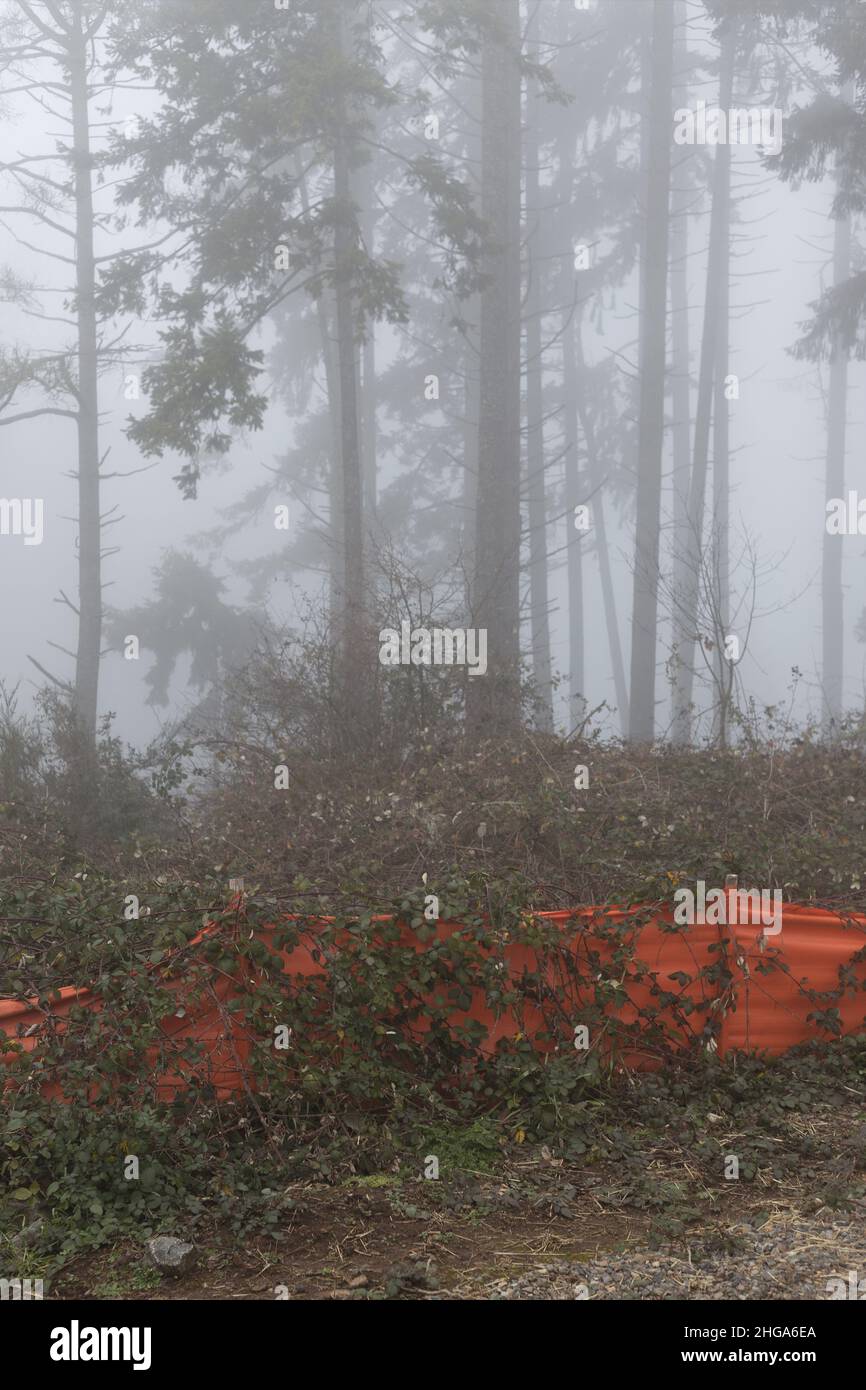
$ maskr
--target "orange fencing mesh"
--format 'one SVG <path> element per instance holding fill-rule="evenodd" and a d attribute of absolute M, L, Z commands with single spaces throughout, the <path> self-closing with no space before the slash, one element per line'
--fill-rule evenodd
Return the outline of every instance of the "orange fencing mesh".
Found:
<path fill-rule="evenodd" d="M 735 925 L 674 927 L 670 908 L 590 909 L 535 914 L 535 920 L 571 930 L 568 950 L 554 960 L 519 940 L 506 941 L 500 951 L 508 979 L 518 984 L 542 970 L 548 998 L 560 1000 L 574 1026 L 581 1022 L 582 1002 L 592 989 L 593 973 L 613 960 L 620 932 L 634 933 L 634 951 L 604 1012 L 633 1027 L 634 1041 L 617 1060 L 637 1069 L 659 1066 L 657 1051 L 639 1045 L 643 1024 L 662 1025 L 681 1050 L 705 1044 L 723 1056 L 738 1051 L 777 1055 L 797 1044 L 866 1028 L 866 917 L 787 904 L 783 907 L 781 933 L 768 937 L 758 920 Z M 193 1079 L 209 1083 L 220 1098 L 254 1088 L 249 1065 L 252 1048 L 263 1043 L 229 1002 L 256 987 L 256 969 L 245 959 L 231 976 L 215 970 L 203 988 L 200 970 L 193 987 L 183 973 L 166 983 L 172 1006 L 160 1023 L 161 1039 L 145 1054 L 158 1097 L 170 1100 Z M 73 1008 L 102 1011 L 105 1003 L 89 989 L 68 987 L 47 1000 L 0 1001 L 0 1061 L 10 1062 L 16 1050 L 37 1054 L 46 1031 L 62 1036 Z M 452 1010 L 448 1023 L 456 1030 L 471 1020 L 483 1029 L 480 1052 L 490 1056 L 501 1040 L 529 1036 L 541 1051 L 550 1050 L 549 1015 L 534 991 L 523 992 L 520 1007 L 492 1008 L 480 987 L 471 988 L 469 1008 Z M 298 991 L 313 977 L 326 976 L 329 966 L 315 947 L 323 923 L 305 921 L 300 943 L 280 952 L 287 991 Z M 438 922 L 431 940 L 442 942 L 463 929 L 460 923 Z M 427 947 L 409 926 L 400 927 L 400 944 L 423 952 Z M 178 1056 L 191 1039 L 199 1044 L 203 1060 L 192 1067 Z M 64 1100 L 62 1081 L 55 1073 L 43 1080 L 42 1093 Z M 274 927 L 263 926 L 255 934 L 273 949 Z M 422 1015 L 412 1025 L 417 1040 L 422 1043 L 426 1024 Z M 727 968 L 714 970 L 723 944 Z M 219 929 L 215 924 L 199 934 L 194 945 Z M 358 945 L 347 933 L 346 948 Z"/>

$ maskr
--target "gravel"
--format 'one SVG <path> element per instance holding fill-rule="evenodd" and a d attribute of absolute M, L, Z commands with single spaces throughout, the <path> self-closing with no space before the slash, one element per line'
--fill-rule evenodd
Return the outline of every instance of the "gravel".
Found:
<path fill-rule="evenodd" d="M 787 1213 L 770 1218 L 758 1228 L 747 1224 L 731 1226 L 725 1248 L 705 1248 L 697 1240 L 690 1250 L 675 1254 L 637 1247 L 617 1252 L 605 1252 L 586 1262 L 556 1261 L 538 1266 L 518 1276 L 494 1282 L 487 1296 L 493 1299 L 544 1300 L 606 1299 L 611 1300 L 763 1300 L 808 1301 L 866 1297 L 866 1205 L 858 1203 L 854 1211 L 841 1214 L 824 1211 L 813 1217 Z"/>

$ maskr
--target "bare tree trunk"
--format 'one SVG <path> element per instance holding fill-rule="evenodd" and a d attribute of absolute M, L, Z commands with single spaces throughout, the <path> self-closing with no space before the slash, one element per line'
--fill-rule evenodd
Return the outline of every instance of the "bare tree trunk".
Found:
<path fill-rule="evenodd" d="M 526 440 L 530 591 L 530 624 L 536 721 L 540 731 L 552 733 L 554 727 L 550 631 L 547 538 L 547 505 L 545 472 L 542 319 L 543 310 L 542 277 L 543 254 L 539 130 L 541 94 L 537 83 L 532 82 L 527 95 L 525 164 L 527 241 L 529 249 L 529 278 L 525 309 L 526 375 Z M 539 38 L 538 13 L 536 9 L 527 36 L 530 43 L 537 43 Z"/>
<path fill-rule="evenodd" d="M 693 155 L 690 147 L 681 147 L 672 172 L 670 255 L 670 285 L 672 362 L 671 379 L 673 519 L 672 584 L 675 606 L 685 590 L 685 568 L 688 549 L 688 496 L 691 468 L 691 377 L 688 276 L 689 232 L 688 217 L 695 194 L 687 175 L 687 166 Z M 675 79 L 674 105 L 677 109 L 688 105 L 688 51 L 685 25 L 687 14 L 684 0 L 676 0 L 675 9 L 674 65 Z M 676 676 L 674 670 L 671 695 L 675 707 Z"/>
<path fill-rule="evenodd" d="M 333 325 L 336 317 L 333 289 L 326 288 L 315 300 L 317 322 L 321 344 L 331 441 L 331 446 L 327 479 L 330 540 L 329 567 L 329 613 L 332 630 L 338 630 L 344 581 L 343 574 L 342 509 L 341 499 L 342 483 L 340 472 L 341 446 L 341 419 L 339 397 L 339 374 Z M 308 217 L 310 209 L 307 183 L 300 157 L 295 157 L 295 171 L 304 215 Z"/>
<path fill-rule="evenodd" d="M 473 621 L 488 633 L 488 675 L 468 681 L 467 713 L 469 729 L 477 737 L 518 728 L 520 719 L 519 579 L 520 565 L 520 257 L 521 97 L 519 0 L 486 0 L 482 68 L 482 210 L 490 239 L 485 259 L 486 286 L 481 293 L 480 352 L 480 398 L 475 582 L 473 588 Z"/>
<path fill-rule="evenodd" d="M 465 602 L 467 611 L 472 612 L 472 597 L 475 567 L 475 547 L 477 527 L 478 461 L 480 406 L 480 325 L 481 299 L 477 290 L 473 290 L 461 304 L 459 311 L 462 324 L 463 389 L 462 486 L 459 555 L 465 582 Z M 465 137 L 466 178 L 471 187 L 475 212 L 481 215 L 481 81 L 469 79 L 460 89 L 462 105 L 467 117 Z"/>
<path fill-rule="evenodd" d="M 102 633 L 101 535 L 98 394 L 98 339 L 95 301 L 94 218 L 90 132 L 87 46 L 81 12 L 75 15 L 76 26 L 69 39 L 70 85 L 73 131 L 76 238 L 76 313 L 78 336 L 78 520 L 79 616 L 75 679 L 75 708 L 82 733 L 90 747 L 95 748 Z"/>
<path fill-rule="evenodd" d="M 562 250 L 562 410 L 566 513 L 569 662 L 569 699 L 567 724 L 569 730 L 579 725 L 587 709 L 585 670 L 583 532 L 575 527 L 575 509 L 581 502 L 578 394 L 579 390 L 576 339 L 580 321 L 575 279 L 573 244 L 568 244 Z M 559 206 L 572 213 L 575 207 L 574 189 L 575 145 L 574 133 L 562 125 L 557 143 Z M 573 234 L 570 219 L 565 219 L 564 226 Z M 566 38 L 566 31 L 559 34 L 560 42 Z"/>
<path fill-rule="evenodd" d="M 465 347 L 463 446 L 463 468 L 461 542 L 461 562 L 466 579 L 466 597 L 467 607 L 471 612 L 473 579 L 475 568 L 475 542 L 477 526 L 478 461 L 480 406 L 480 370 L 477 346 L 480 311 L 480 296 L 474 293 L 467 307 L 466 319 L 467 323 Z"/>
<path fill-rule="evenodd" d="M 730 496 L 730 422 L 727 384 L 730 350 L 730 166 L 721 234 L 722 246 L 720 276 L 718 334 L 716 350 L 713 420 L 713 483 L 714 487 L 712 543 L 714 554 L 713 577 L 718 589 L 717 602 L 722 641 L 716 645 L 715 662 L 718 675 L 717 686 L 723 695 L 716 719 L 718 745 L 723 747 L 727 745 L 729 704 L 731 689 L 727 676 L 731 663 L 725 653 L 725 640 L 729 634 L 730 611 L 729 536 Z"/>
<path fill-rule="evenodd" d="M 352 258 L 357 236 L 351 191 L 347 112 L 340 110 L 337 117 L 334 148 L 334 193 L 337 209 L 334 233 L 336 348 L 339 389 L 344 581 L 340 617 L 341 693 L 347 714 L 352 711 L 354 729 L 364 712 L 368 670 L 370 663 L 365 625 L 365 575 L 362 473 L 357 382 L 358 340 L 352 280 Z M 347 57 L 350 43 L 346 9 L 340 4 L 336 10 L 340 54 Z"/>
<path fill-rule="evenodd" d="M 553 733 L 552 670 L 549 613 L 548 559 L 546 538 L 547 522 L 543 428 L 543 393 L 540 358 L 541 350 L 540 317 L 531 295 L 527 307 L 527 450 L 530 593 L 530 624 L 537 725 L 542 731 Z"/>
<path fill-rule="evenodd" d="M 345 554 L 343 510 L 342 445 L 342 417 L 340 399 L 340 377 L 336 346 L 336 297 L 331 289 L 320 295 L 317 301 L 317 315 L 323 347 L 331 442 L 331 454 L 328 481 L 330 549 L 329 584 L 329 610 L 331 626 L 335 634 L 339 631 L 342 619 L 343 597 L 345 590 Z"/>
<path fill-rule="evenodd" d="M 629 724 L 629 705 L 607 534 L 603 492 L 604 477 L 592 426 L 586 406 L 583 384 L 585 368 L 582 340 L 582 321 L 578 318 L 575 340 L 576 362 L 574 381 L 574 398 L 586 445 L 592 501 L 590 505 L 595 536 L 605 622 L 608 639 L 615 695 L 622 734 L 626 735 Z"/>
<path fill-rule="evenodd" d="M 567 305 L 563 327 L 563 428 L 564 432 L 567 551 L 568 610 L 569 620 L 569 704 L 568 725 L 570 729 L 580 723 L 586 711 L 583 561 L 582 532 L 574 526 L 575 508 L 581 503 L 579 454 L 577 359 L 575 348 L 575 314 Z"/>
<path fill-rule="evenodd" d="M 823 721 L 825 733 L 830 735 L 838 726 L 843 710 L 844 632 L 844 599 L 842 583 L 843 537 L 829 535 L 825 525 L 822 546 L 822 681 Z M 830 367 L 825 483 L 825 499 L 844 497 L 847 412 L 847 382 L 848 362 L 847 351 L 837 338 L 832 355 Z M 851 269 L 851 224 L 849 216 L 836 218 L 834 231 L 833 284 L 837 287 L 850 277 Z M 847 83 L 843 91 L 843 100 L 853 103 L 853 84 Z"/>
<path fill-rule="evenodd" d="M 639 448 L 632 625 L 630 710 L 629 733 L 632 742 L 650 742 L 654 736 L 660 509 L 664 424 L 669 201 L 672 131 L 673 9 L 668 0 L 653 0 L 652 83 L 650 95 L 646 234 L 644 246 L 645 292 L 641 329 Z"/>
<path fill-rule="evenodd" d="M 376 384 L 376 347 L 374 325 L 370 324 L 363 347 L 362 360 L 362 424 L 364 492 L 365 509 L 371 520 L 376 514 L 378 498 L 377 453 Z"/>
<path fill-rule="evenodd" d="M 725 142 L 715 147 L 706 288 L 694 438 L 694 453 L 688 500 L 686 561 L 684 573 L 684 589 L 677 608 L 676 643 L 678 655 L 677 684 L 674 714 L 674 738 L 678 743 L 688 744 L 691 734 L 691 712 L 694 682 L 696 632 L 710 434 L 724 267 L 727 262 L 730 189 L 730 146 Z M 721 55 L 719 107 L 727 112 L 731 105 L 736 42 L 736 33 L 731 29 L 724 38 Z"/>
<path fill-rule="evenodd" d="M 376 332 L 374 320 L 365 325 L 364 340 L 358 355 L 360 379 L 360 423 L 363 483 L 363 502 L 369 538 L 375 520 L 378 501 L 377 450 Z M 371 159 L 353 178 L 353 184 L 356 189 L 356 201 L 360 209 L 360 231 L 366 253 L 373 258 L 374 252 L 376 218 L 374 209 L 375 189 L 374 165 Z"/>
<path fill-rule="evenodd" d="M 570 706 L 574 723 L 586 708 L 584 613 L 584 547 L 581 533 L 573 529 L 574 508 L 593 494 L 590 505 L 601 586 L 603 609 L 618 716 L 624 737 L 628 728 L 628 698 L 607 535 L 603 492 L 604 478 L 582 387 L 586 369 L 582 340 L 582 312 L 572 267 L 574 247 L 580 235 L 579 225 L 572 224 L 573 242 L 563 251 L 563 313 L 562 336 L 563 366 L 563 425 L 565 456 L 567 523 L 569 542 L 567 549 L 569 604 Z M 558 140 L 559 203 L 562 208 L 575 208 L 575 141 L 563 132 Z M 583 430 L 587 464 L 586 485 L 580 491 L 579 434 Z"/>

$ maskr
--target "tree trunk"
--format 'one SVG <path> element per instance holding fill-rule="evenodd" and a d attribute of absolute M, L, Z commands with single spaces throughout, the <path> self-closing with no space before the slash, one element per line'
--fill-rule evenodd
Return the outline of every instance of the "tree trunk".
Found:
<path fill-rule="evenodd" d="M 370 521 L 376 516 L 378 498 L 377 455 L 376 373 L 376 346 L 374 325 L 370 323 L 363 346 L 362 363 L 362 421 L 364 493 L 364 506 Z"/>
<path fill-rule="evenodd" d="M 672 361 L 671 380 L 673 532 L 672 565 L 673 624 L 677 632 L 676 606 L 685 593 L 685 567 L 688 548 L 688 496 L 691 468 L 691 380 L 688 259 L 689 251 L 689 212 L 696 196 L 687 176 L 687 165 L 694 156 L 690 147 L 681 147 L 672 169 L 670 256 L 670 284 Z M 674 103 L 676 108 L 687 108 L 689 96 L 685 0 L 676 0 L 675 11 L 674 63 L 675 83 Z M 676 707 L 676 673 L 674 668 L 671 693 L 672 707 Z"/>
<path fill-rule="evenodd" d="M 529 250 L 529 278 L 525 309 L 526 379 L 526 441 L 530 591 L 530 627 L 536 724 L 541 731 L 552 734 L 554 726 L 550 631 L 547 538 L 547 504 L 545 470 L 542 334 L 543 295 L 542 290 L 543 240 L 541 232 L 543 214 L 541 205 L 539 126 L 542 96 L 537 83 L 532 82 L 527 95 L 525 166 L 527 243 Z M 537 9 L 526 38 L 534 45 L 540 40 Z"/>
<path fill-rule="evenodd" d="M 477 737 L 518 728 L 520 719 L 519 581 L 520 563 L 520 257 L 521 97 L 519 0 L 486 0 L 482 66 L 482 210 L 489 236 L 484 268 L 488 281 L 481 295 L 480 336 L 480 396 L 475 580 L 473 588 L 473 621 L 488 633 L 488 672 L 468 681 L 467 713 L 469 730 Z"/>
<path fill-rule="evenodd" d="M 478 457 L 480 408 L 480 294 L 474 289 L 458 308 L 462 323 L 463 399 L 462 445 L 463 465 L 459 549 L 459 558 L 464 577 L 464 598 L 466 610 L 471 613 L 475 565 L 475 549 L 477 524 Z M 481 83 L 470 78 L 460 89 L 461 103 L 467 117 L 464 154 L 466 159 L 465 178 L 471 189 L 473 209 L 481 216 Z"/>
<path fill-rule="evenodd" d="M 651 742 L 654 736 L 660 508 L 664 425 L 668 238 L 672 125 L 673 9 L 668 0 L 653 0 L 652 83 L 650 94 L 646 226 L 644 247 L 645 291 L 641 329 L 639 430 L 639 454 L 633 594 L 629 736 L 633 742 Z"/>
<path fill-rule="evenodd" d="M 825 734 L 830 735 L 836 731 L 843 712 L 844 625 L 844 600 L 842 582 L 843 537 L 829 535 L 825 524 L 822 547 L 822 709 Z M 825 485 L 825 499 L 845 497 L 845 461 L 847 410 L 847 351 L 837 338 L 830 363 Z M 851 224 L 849 215 L 835 220 L 833 270 L 834 287 L 849 279 L 851 271 Z M 853 102 L 853 87 L 849 82 L 843 90 L 843 100 Z"/>
<path fill-rule="evenodd" d="M 331 452 L 328 480 L 330 560 L 329 571 L 329 611 L 331 627 L 335 635 L 339 633 L 342 620 L 343 600 L 345 589 L 345 550 L 343 516 L 342 439 L 342 417 L 340 401 L 340 377 L 336 346 L 336 300 L 333 290 L 329 288 L 318 297 L 316 308 L 323 349 L 330 430 Z"/>
<path fill-rule="evenodd" d="M 628 728 L 628 698 L 607 536 L 603 492 L 604 479 L 583 390 L 585 367 L 582 340 L 582 310 L 573 267 L 574 246 L 582 239 L 579 222 L 571 220 L 571 241 L 562 254 L 563 276 L 562 300 L 564 305 L 562 332 L 563 368 L 563 423 L 565 456 L 568 556 L 571 721 L 575 724 L 586 710 L 585 643 L 583 628 L 584 579 L 583 567 L 584 549 L 582 534 L 574 529 L 574 507 L 592 495 L 590 506 L 602 593 L 602 601 L 619 723 L 624 737 Z M 575 141 L 563 132 L 558 142 L 559 206 L 575 211 Z M 583 431 L 587 463 L 586 484 L 580 492 L 579 430 Z"/>
<path fill-rule="evenodd" d="M 582 321 L 578 318 L 575 340 L 576 350 L 576 362 L 574 382 L 574 398 L 586 445 L 592 501 L 590 505 L 599 569 L 604 617 L 608 640 L 615 694 L 621 730 L 625 736 L 629 726 L 629 705 L 607 534 L 603 492 L 604 479 L 593 428 L 586 406 L 583 384 L 585 366 L 582 341 Z"/>
<path fill-rule="evenodd" d="M 341 444 L 341 420 L 339 398 L 339 375 L 333 326 L 336 317 L 333 290 L 328 286 L 315 299 L 316 316 L 321 344 L 331 443 L 327 480 L 329 515 L 329 602 L 328 609 L 331 627 L 336 632 L 339 626 L 342 593 L 344 589 L 343 567 L 342 514 L 342 482 L 340 472 Z M 295 156 L 295 171 L 304 217 L 309 216 L 310 207 L 307 183 L 300 156 Z"/>
<path fill-rule="evenodd" d="M 724 639 L 729 635 L 730 610 L 729 539 L 730 495 L 730 417 L 727 388 L 730 348 L 730 165 L 724 204 L 720 277 L 718 331 L 716 350 L 713 420 L 713 521 L 711 542 L 713 557 L 712 576 L 717 591 L 713 602 L 718 616 L 719 635 Z M 719 707 L 716 718 L 716 741 L 721 748 L 727 746 L 733 666 L 725 653 L 725 640 L 717 642 L 715 653 L 716 683 L 719 694 Z"/>
<path fill-rule="evenodd" d="M 98 339 L 95 301 L 94 220 L 90 134 L 87 50 L 81 14 L 76 15 L 76 28 L 69 40 L 70 82 L 73 134 L 76 235 L 76 313 L 78 336 L 78 521 L 79 617 L 75 680 L 75 708 L 81 732 L 90 748 L 95 750 L 102 629 L 101 539 L 98 392 Z"/>
<path fill-rule="evenodd" d="M 575 348 L 575 315 L 570 305 L 566 306 L 563 327 L 563 427 L 564 432 L 569 638 L 569 695 L 568 728 L 578 727 L 587 709 L 585 669 L 583 558 L 583 532 L 574 528 L 575 509 L 581 502 L 579 452 L 577 358 Z"/>
<path fill-rule="evenodd" d="M 369 545 L 372 541 L 370 533 L 375 521 L 378 501 L 377 446 L 376 334 L 375 321 L 367 321 L 364 340 L 359 353 L 362 467 L 363 483 L 363 501 Z M 366 252 L 370 257 L 374 257 L 376 216 L 375 211 L 375 166 L 372 159 L 353 176 L 353 185 L 356 189 L 356 201 L 360 209 L 360 232 Z"/>
<path fill-rule="evenodd" d="M 365 623 L 365 575 L 362 472 L 357 381 L 358 340 L 352 279 L 352 257 L 357 235 L 351 192 L 348 123 L 348 113 L 338 110 L 334 149 L 334 194 L 337 207 L 334 233 L 336 349 L 339 387 L 341 490 L 343 542 L 343 589 L 340 614 L 341 696 L 346 715 L 351 712 L 354 732 L 363 716 L 370 664 Z M 344 60 L 349 54 L 350 37 L 345 7 L 337 5 L 338 51 Z"/>
<path fill-rule="evenodd" d="M 730 144 L 717 144 L 714 160 L 706 289 L 694 438 L 694 451 L 687 512 L 687 547 L 683 578 L 684 588 L 677 611 L 676 644 L 678 654 L 676 700 L 674 712 L 674 740 L 685 745 L 690 741 L 702 551 L 710 434 L 724 270 L 728 257 L 728 237 L 730 189 Z M 721 55 L 719 107 L 726 112 L 731 108 L 736 36 L 732 28 L 724 38 Z"/>
<path fill-rule="evenodd" d="M 478 342 L 478 328 L 480 317 L 480 295 L 472 294 L 466 309 L 464 393 L 462 510 L 461 525 L 460 558 L 465 578 L 466 608 L 471 612 L 473 584 L 475 569 L 475 548 L 477 528 L 478 458 L 480 407 L 480 386 Z"/>

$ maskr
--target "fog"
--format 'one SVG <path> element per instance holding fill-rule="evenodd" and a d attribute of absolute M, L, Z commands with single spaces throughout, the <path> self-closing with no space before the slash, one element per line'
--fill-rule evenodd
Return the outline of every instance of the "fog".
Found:
<path fill-rule="evenodd" d="M 820 1360 L 845 1351 L 838 1317 L 819 1323 L 815 1302 L 866 1299 L 866 876 L 866 584 L 866 9 L 834 0 L 0 0 L 0 1302 L 89 1300 L 73 1317 L 48 1309 L 52 1360 L 122 1360 L 156 1370 L 186 1354 L 199 1379 L 261 1340 L 260 1302 L 342 1301 L 592 1301 L 649 1309 L 647 1335 L 613 1343 L 643 1376 L 650 1344 L 676 1360 Z M 233 1336 L 189 1335 L 188 1302 L 232 1300 Z M 97 1300 L 112 1301 L 111 1328 L 85 1325 Z M 748 1303 L 786 1302 L 796 1313 L 748 1314 Z M 163 1337 L 172 1302 L 184 1340 Z"/>
<path fill-rule="evenodd" d="M 744 695 L 768 706 L 789 700 L 793 668 L 800 670 L 792 711 L 801 721 L 821 714 L 821 564 L 824 539 L 828 393 L 828 361 L 798 361 L 789 353 L 833 277 L 833 160 L 817 181 L 785 182 L 762 162 L 767 150 L 750 144 L 732 146 L 728 371 L 738 379 L 730 407 L 730 519 L 732 555 L 742 533 L 752 536 L 759 564 L 754 623 L 738 672 Z M 274 551 L 273 505 L 283 501 L 292 509 L 283 573 L 268 586 L 268 607 L 277 627 L 293 627 L 305 599 L 319 600 L 327 589 L 328 544 L 320 544 L 312 567 L 295 544 L 328 490 L 320 469 L 315 491 L 286 449 L 305 448 L 304 421 L 328 405 L 322 360 L 307 363 L 315 385 L 295 413 L 280 395 L 275 323 L 266 316 L 247 341 L 266 353 L 257 387 L 268 399 L 260 430 L 235 428 L 226 456 L 204 467 L 196 499 L 183 498 L 174 479 L 183 459 L 169 447 L 162 458 L 147 458 L 125 433 L 129 417 L 144 414 L 148 399 L 128 400 L 129 381 L 161 356 L 159 308 L 151 301 L 139 315 L 116 314 L 102 324 L 103 340 L 123 329 L 125 347 L 100 369 L 99 396 L 103 515 L 116 508 L 104 537 L 104 602 L 128 610 L 152 597 L 154 568 L 168 550 L 191 550 L 225 581 L 227 601 L 243 608 L 249 591 L 243 563 Z M 1 415 L 5 498 L 44 498 L 44 540 L 30 547 L 14 534 L 0 538 L 3 632 L 2 678 L 27 704 L 44 678 L 27 658 L 69 681 L 76 638 L 75 614 L 58 597 L 77 593 L 75 422 L 37 413 L 49 402 L 39 389 L 23 387 Z M 422 73 L 428 54 L 419 6 L 383 3 L 361 8 L 379 49 L 376 60 L 398 98 L 382 115 L 383 144 L 400 137 L 410 155 L 433 153 L 478 196 L 478 158 L 459 158 L 455 118 L 469 92 L 478 101 L 479 57 L 470 53 L 450 71 Z M 3 273 L 35 287 L 23 305 L 6 296 L 3 333 L 4 351 L 42 356 L 74 343 L 74 329 L 53 321 L 63 303 L 71 315 L 73 267 L 36 252 L 68 256 L 75 242 L 23 212 L 3 211 Z M 561 396 L 555 321 L 562 295 L 548 284 L 543 292 L 546 529 L 550 594 L 549 621 L 552 667 L 565 678 L 555 697 L 555 724 L 564 732 L 576 722 L 569 707 L 569 595 L 564 550 L 570 539 L 562 504 Z M 586 10 L 565 0 L 525 7 L 524 55 L 546 63 L 568 98 L 586 75 L 586 44 L 611 60 L 602 33 L 612 24 L 637 46 L 651 16 L 648 0 L 595 0 Z M 734 104 L 782 111 L 782 151 L 794 112 L 838 84 L 830 57 L 811 43 L 808 29 L 782 36 L 766 21 L 763 67 L 757 82 L 744 48 L 734 74 Z M 580 295 L 587 361 L 614 365 L 613 391 L 624 423 L 637 417 L 638 349 L 639 260 L 622 274 Z M 4 205 L 22 202 L 9 166 L 69 139 L 61 98 L 21 89 L 21 72 L 52 80 L 52 60 L 42 51 L 6 58 L 4 110 Z M 638 462 L 631 434 L 604 437 L 600 499 L 606 509 L 607 543 L 628 680 Z M 101 660 L 99 712 L 113 711 L 122 738 L 142 745 L 201 693 L 187 690 L 188 656 L 180 659 L 167 707 L 148 705 L 145 679 L 153 655 L 126 661 L 116 645 Z M 694 414 L 704 311 L 712 147 L 675 145 L 672 132 L 673 186 L 687 175 L 695 184 L 688 220 L 687 292 Z M 157 123 L 165 114 L 164 94 L 126 90 L 123 64 L 102 88 L 102 71 L 116 54 L 117 30 L 106 22 L 95 41 L 90 101 L 94 151 L 105 152 L 112 138 L 137 140 L 141 115 Z M 416 345 L 419 426 L 427 417 L 417 343 L 429 330 L 414 314 L 421 300 L 434 301 L 441 339 L 428 347 L 430 360 L 448 365 L 458 298 L 436 287 L 433 262 L 428 287 L 407 280 L 407 322 L 364 322 L 380 375 Z M 596 554 L 588 552 L 584 562 L 585 698 L 612 734 L 619 730 Z M 113 165 L 96 175 L 96 255 L 128 250 L 173 232 L 164 217 L 127 214 L 128 225 L 115 231 L 116 191 L 135 169 L 115 148 Z M 360 222 L 372 228 L 371 259 L 392 254 L 401 237 L 414 256 L 428 228 L 407 226 L 387 159 L 355 193 Z M 678 87 L 673 105 L 718 101 L 716 24 L 725 7 L 689 3 L 677 17 L 688 43 L 687 94 Z M 865 651 L 854 635 L 861 604 L 863 539 L 842 537 L 844 609 L 843 707 L 862 705 Z M 588 133 L 585 100 L 567 101 L 544 111 L 541 222 L 554 224 L 557 170 L 549 139 L 562 136 L 576 151 Z M 375 379 L 364 387 L 377 400 L 376 473 L 380 498 L 407 472 L 399 422 Z M 846 381 L 845 489 L 864 489 L 863 365 L 851 360 Z M 610 99 L 620 104 L 616 168 L 638 176 L 641 64 L 635 57 L 632 73 Z M 657 648 L 656 732 L 663 737 L 672 717 L 665 665 L 674 633 L 661 604 Z M 421 512 L 388 532 L 388 541 L 410 566 L 426 564 L 425 521 Z M 672 413 L 668 395 L 661 509 L 663 569 L 672 555 Z M 459 509 L 445 507 L 433 518 L 446 548 L 458 546 Z M 300 315 L 309 326 L 315 302 L 307 296 L 283 327 L 290 359 Z M 231 518 L 234 503 L 271 481 L 255 516 Z M 430 422 L 431 450 L 444 418 L 462 413 L 450 400 Z M 596 247 L 615 252 L 618 234 L 613 214 Z M 424 113 L 441 116 L 441 136 L 425 139 Z M 179 287 L 186 274 L 182 258 L 166 271 Z M 159 5 L 141 8 L 158 37 Z M 521 644 L 527 657 L 531 642 L 525 602 Z M 773 67 L 784 69 L 788 90 L 778 93 Z M 195 175 L 176 163 L 168 182 Z M 55 215 L 67 229 L 75 226 L 68 207 Z M 63 158 L 40 167 L 63 177 Z M 409 442 L 423 468 L 421 435 Z M 524 94 L 523 132 L 534 109 Z M 18 412 L 38 412 L 14 424 L 3 419 Z M 524 226 L 533 222 L 524 187 Z M 529 277 L 524 253 L 522 276 L 524 302 Z M 529 563 L 524 533 L 522 588 Z M 860 255 L 854 217 L 854 265 Z M 591 518 L 588 547 L 598 539 Z"/>

